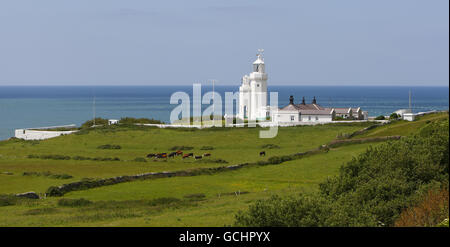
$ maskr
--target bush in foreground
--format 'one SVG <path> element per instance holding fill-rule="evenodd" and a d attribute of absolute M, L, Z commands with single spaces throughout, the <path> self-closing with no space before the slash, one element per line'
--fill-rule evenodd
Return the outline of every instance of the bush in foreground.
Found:
<path fill-rule="evenodd" d="M 403 211 L 398 219 L 395 223 L 395 226 L 406 227 L 416 226 L 425 227 L 435 226 L 440 224 L 449 217 L 449 193 L 448 188 L 443 187 L 439 190 L 431 189 L 425 195 L 420 203 L 414 207 L 410 208 Z"/>
<path fill-rule="evenodd" d="M 426 187 L 432 184 L 448 184 L 449 176 L 449 127 L 448 120 L 440 122 L 432 123 L 423 128 L 416 135 L 396 141 L 391 141 L 368 150 L 342 167 L 338 175 L 325 181 L 321 184 L 319 193 L 306 196 L 302 195 L 294 198 L 275 198 L 259 201 L 250 207 L 247 212 L 240 212 L 236 217 L 236 225 L 243 226 L 392 226 L 406 208 L 413 206 L 417 203 L 417 197 Z M 270 162 L 280 162 L 283 158 L 275 157 Z M 442 218 L 434 217 L 433 224 Z"/>

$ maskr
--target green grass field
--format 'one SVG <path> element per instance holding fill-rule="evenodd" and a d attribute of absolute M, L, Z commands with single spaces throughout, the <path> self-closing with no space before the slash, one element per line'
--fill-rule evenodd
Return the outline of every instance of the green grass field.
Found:
<path fill-rule="evenodd" d="M 182 130 L 147 128 L 128 129 L 114 126 L 105 130 L 91 131 L 86 134 L 65 136 L 38 142 L 34 141 L 9 141 L 0 143 L 0 172 L 10 172 L 14 175 L 0 175 L 0 193 L 16 193 L 28 191 L 44 192 L 49 186 L 61 184 L 86 178 L 104 178 L 123 175 L 132 175 L 147 172 L 182 170 L 203 167 L 223 166 L 223 163 L 209 163 L 206 159 L 200 162 L 189 159 L 183 160 L 179 157 L 165 161 L 154 161 L 150 159 L 145 162 L 138 162 L 132 161 L 138 157 L 145 157 L 148 153 L 167 152 L 174 146 L 189 146 L 195 148 L 185 152 L 192 152 L 198 155 L 205 153 L 212 153 L 211 159 L 222 159 L 227 161 L 229 165 L 247 162 L 252 162 L 264 159 L 259 157 L 259 152 L 265 150 L 268 156 L 290 154 L 309 150 L 317 147 L 334 139 L 338 133 L 350 133 L 368 125 L 345 126 L 333 125 L 311 127 L 281 128 L 276 138 L 270 139 L 258 139 L 259 130 L 255 128 L 234 128 L 194 130 L 186 129 Z M 122 161 L 56 160 L 30 159 L 26 157 L 31 154 L 36 155 L 58 155 L 94 157 L 118 157 Z M 22 172 L 48 172 L 59 174 L 67 174 L 73 176 L 71 180 L 59 180 L 40 177 L 23 177 Z M 99 149 L 96 147 L 106 144 L 120 145 L 122 149 L 114 150 Z M 262 147 L 267 144 L 274 144 L 281 148 L 267 149 Z M 204 146 L 213 146 L 215 150 L 199 150 Z"/>
<path fill-rule="evenodd" d="M 254 166 L 208 175 L 165 178 L 130 182 L 67 193 L 62 197 L 49 197 L 37 200 L 19 200 L 14 205 L 0 206 L 0 226 L 221 226 L 233 224 L 235 214 L 240 210 L 245 210 L 251 202 L 274 194 L 285 195 L 318 190 L 318 184 L 328 177 L 336 174 L 340 166 L 368 148 L 381 143 L 364 143 L 344 146 L 276 165 Z M 184 160 L 177 157 L 166 162 L 149 159 L 145 162 L 131 161 L 138 157 L 145 157 L 146 153 L 167 152 L 174 146 L 191 146 L 195 149 L 188 151 L 197 154 L 212 153 L 211 159 L 225 159 L 229 165 L 266 160 L 271 156 L 285 155 L 314 149 L 333 140 L 340 134 L 353 132 L 371 125 L 370 122 L 360 124 L 342 124 L 280 128 L 277 137 L 272 139 L 259 139 L 257 128 L 238 128 L 187 130 L 126 127 L 114 126 L 37 142 L 11 140 L 0 142 L 0 194 L 10 194 L 31 191 L 42 193 L 49 187 L 80 180 L 84 178 L 105 178 L 123 175 L 131 175 L 146 172 L 183 170 L 202 167 L 224 166 L 224 164 L 204 161 Z M 408 135 L 416 131 L 431 121 L 448 118 L 447 113 L 424 116 L 416 122 L 406 122 L 400 121 L 384 126 L 376 128 L 353 138 L 392 135 Z M 36 155 L 44 154 L 93 157 L 118 157 L 121 161 L 63 160 L 48 160 L 26 157 L 31 154 Z M 74 177 L 69 179 L 57 179 L 46 176 L 22 176 L 23 172 L 48 172 L 55 174 L 67 174 Z M 66 206 L 57 204 L 62 199 L 78 199 L 83 198 L 89 200 L 90 204 L 82 206 Z M 96 147 L 106 144 L 120 145 L 122 149 L 112 150 L 99 149 Z M 261 150 L 266 150 L 267 157 L 258 157 Z M 204 146 L 213 146 L 214 150 L 199 150 Z M 270 149 L 262 147 L 268 144 L 279 147 Z"/>
<path fill-rule="evenodd" d="M 392 136 L 396 135 L 407 136 L 415 132 L 426 124 L 430 121 L 434 121 L 448 117 L 448 113 L 433 113 L 435 114 L 430 114 L 418 117 L 417 117 L 415 121 L 411 122 L 403 120 L 398 120 L 391 123 L 371 130 L 361 135 L 357 135 L 353 138 L 375 137 L 386 136 Z"/>

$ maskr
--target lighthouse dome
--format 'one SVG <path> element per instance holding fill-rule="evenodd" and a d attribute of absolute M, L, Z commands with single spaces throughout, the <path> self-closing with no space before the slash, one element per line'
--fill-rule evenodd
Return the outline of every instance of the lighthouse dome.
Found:
<path fill-rule="evenodd" d="M 255 64 L 264 64 L 264 59 L 263 61 L 262 57 L 258 56 L 258 58 L 252 63 Z"/>

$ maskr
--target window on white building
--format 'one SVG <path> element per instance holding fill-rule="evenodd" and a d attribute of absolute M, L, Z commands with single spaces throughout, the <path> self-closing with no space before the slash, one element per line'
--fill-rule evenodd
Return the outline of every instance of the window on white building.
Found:
<path fill-rule="evenodd" d="M 318 116 L 316 116 L 315 119 L 317 122 L 319 120 Z"/>
<path fill-rule="evenodd" d="M 301 114 L 302 113 L 299 113 L 298 118 L 299 120 L 297 121 L 302 121 Z"/>
<path fill-rule="evenodd" d="M 311 116 L 308 116 L 308 120 L 311 121 Z"/>
<path fill-rule="evenodd" d="M 291 116 L 291 121 L 294 121 L 295 117 L 296 116 Z"/>

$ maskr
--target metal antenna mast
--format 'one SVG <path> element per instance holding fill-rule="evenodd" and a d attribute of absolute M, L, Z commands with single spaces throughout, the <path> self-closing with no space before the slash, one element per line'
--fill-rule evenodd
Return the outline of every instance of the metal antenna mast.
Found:
<path fill-rule="evenodd" d="M 215 107 L 215 84 L 216 80 L 214 79 L 209 80 L 212 82 L 213 88 L 212 93 L 213 91 L 213 119 L 214 121 Z"/>
<path fill-rule="evenodd" d="M 411 98 L 411 90 L 409 90 L 409 109 L 412 114 Z"/>

